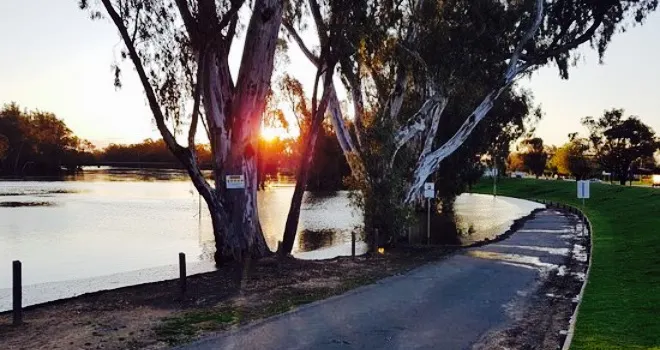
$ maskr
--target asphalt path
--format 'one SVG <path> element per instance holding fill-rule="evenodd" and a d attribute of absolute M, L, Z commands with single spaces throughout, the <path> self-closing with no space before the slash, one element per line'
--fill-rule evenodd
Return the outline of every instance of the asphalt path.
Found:
<path fill-rule="evenodd" d="M 537 288 L 541 280 L 550 272 L 560 270 L 574 250 L 572 242 L 581 229 L 575 217 L 552 209 L 537 212 L 508 238 L 497 243 L 476 248 L 465 249 L 443 260 L 420 267 L 404 275 L 388 278 L 342 295 L 301 307 L 291 312 L 264 320 L 215 337 L 204 339 L 181 348 L 188 350 L 220 349 L 469 349 L 482 337 L 492 331 L 505 327 L 513 321 L 516 305 L 524 305 L 524 298 Z"/>

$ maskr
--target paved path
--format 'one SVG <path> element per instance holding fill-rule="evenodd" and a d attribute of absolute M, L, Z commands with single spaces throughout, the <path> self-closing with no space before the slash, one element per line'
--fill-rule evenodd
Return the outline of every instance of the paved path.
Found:
<path fill-rule="evenodd" d="M 421 267 L 405 275 L 393 277 L 334 298 L 307 306 L 219 337 L 205 339 L 184 348 L 190 350 L 217 349 L 468 349 L 486 333 L 507 325 L 512 321 L 511 306 L 533 290 L 542 276 L 567 262 L 569 252 L 573 250 L 572 241 L 576 231 L 576 219 L 553 210 L 543 210 L 535 215 L 510 237 L 496 244 L 462 251 L 442 261 Z"/>

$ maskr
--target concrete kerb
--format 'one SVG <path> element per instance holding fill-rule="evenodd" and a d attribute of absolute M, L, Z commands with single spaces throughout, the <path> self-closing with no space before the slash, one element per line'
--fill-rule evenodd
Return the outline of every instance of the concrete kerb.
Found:
<path fill-rule="evenodd" d="M 589 257 L 585 279 L 578 295 L 578 302 L 569 321 L 568 330 L 561 348 L 563 350 L 569 350 L 574 336 L 579 310 L 582 303 L 586 287 L 588 282 L 593 260 L 593 227 L 588 217 L 580 208 L 563 204 L 553 203 L 551 201 L 539 200 L 534 200 L 534 201 L 545 204 L 549 207 L 555 206 L 558 208 L 570 211 L 576 213 L 581 220 L 586 223 L 589 237 Z"/>

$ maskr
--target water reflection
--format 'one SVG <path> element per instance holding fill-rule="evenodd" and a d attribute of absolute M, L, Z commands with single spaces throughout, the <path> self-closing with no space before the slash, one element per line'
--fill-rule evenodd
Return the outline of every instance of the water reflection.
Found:
<path fill-rule="evenodd" d="M 303 252 L 316 250 L 334 245 L 337 236 L 334 230 L 327 230 L 313 231 L 305 230 L 300 232 L 300 236 L 298 244 L 298 250 Z"/>
<path fill-rule="evenodd" d="M 419 213 L 417 217 L 417 224 L 411 229 L 410 236 L 413 244 L 426 244 L 430 237 L 431 244 L 449 244 L 468 245 L 486 240 L 491 240 L 508 230 L 515 220 L 530 213 L 535 209 L 543 207 L 540 204 L 519 199 L 475 194 L 463 194 L 457 198 L 453 213 L 431 215 L 430 236 L 427 226 L 427 212 Z"/>
<path fill-rule="evenodd" d="M 102 168 L 90 170 L 64 181 L 0 181 L 0 266 L 10 266 L 12 260 L 23 260 L 25 285 L 87 278 L 176 264 L 178 252 L 185 252 L 190 262 L 211 261 L 215 247 L 208 211 L 183 171 L 151 169 L 147 170 Z M 294 256 L 307 259 L 331 258 L 340 255 L 349 255 L 351 250 L 351 232 L 359 228 L 362 221 L 361 214 L 351 207 L 347 191 L 304 194 L 297 239 L 294 243 Z M 465 195 L 456 200 L 456 218 L 433 218 L 432 227 L 438 233 L 436 243 L 447 243 L 443 232 L 464 232 L 460 239 L 463 244 L 484 239 L 505 231 L 513 220 L 530 212 L 529 202 L 487 196 Z M 260 193 L 258 201 L 260 220 L 268 246 L 274 250 L 281 239 L 293 191 L 291 186 L 272 186 Z M 0 289 L 9 287 L 12 271 L 0 267 Z M 416 231 L 421 243 L 426 236 L 426 219 L 421 217 Z M 358 253 L 367 248 L 364 244 L 358 244 Z"/>
<path fill-rule="evenodd" d="M 55 204 L 48 202 L 0 202 L 0 208 L 4 207 L 8 208 L 27 207 L 43 207 L 52 206 Z"/>

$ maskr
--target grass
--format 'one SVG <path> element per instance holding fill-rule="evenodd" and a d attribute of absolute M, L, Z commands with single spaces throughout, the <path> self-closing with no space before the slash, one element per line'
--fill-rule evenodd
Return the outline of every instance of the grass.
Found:
<path fill-rule="evenodd" d="M 587 200 L 585 211 L 593 226 L 593 247 L 592 266 L 583 302 L 580 308 L 572 349 L 660 349 L 660 189 L 656 189 L 602 184 L 591 184 L 591 198 Z M 582 203 L 576 197 L 576 183 L 568 181 L 521 179 L 504 179 L 498 182 L 498 195 L 532 199 L 544 199 L 578 206 Z M 477 193 L 492 194 L 492 182 L 484 181 L 472 190 Z"/>
<path fill-rule="evenodd" d="M 164 319 L 154 330 L 158 341 L 163 341 L 170 345 L 180 345 L 191 341 L 205 331 L 214 331 L 228 328 L 233 325 L 238 325 L 291 311 L 297 307 L 334 296 L 365 285 L 373 283 L 383 276 L 358 276 L 345 279 L 341 284 L 333 288 L 320 287 L 309 290 L 303 290 L 296 288 L 285 288 L 269 297 L 270 301 L 262 304 L 249 306 L 229 306 L 207 309 L 200 309 Z"/>
<path fill-rule="evenodd" d="M 209 329 L 214 329 L 236 323 L 239 319 L 237 314 L 234 310 L 228 309 L 210 309 L 188 312 L 181 315 L 165 319 L 155 330 L 155 332 L 159 339 L 166 342 L 171 345 L 181 344 L 189 341 L 195 337 L 200 330 Z"/>

